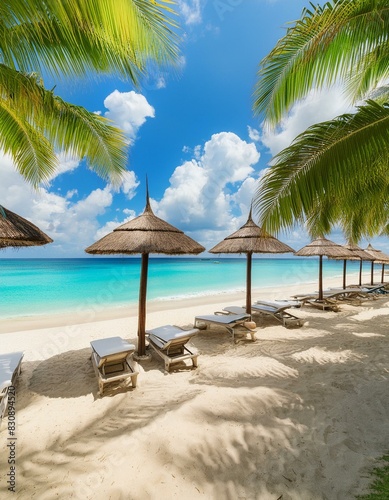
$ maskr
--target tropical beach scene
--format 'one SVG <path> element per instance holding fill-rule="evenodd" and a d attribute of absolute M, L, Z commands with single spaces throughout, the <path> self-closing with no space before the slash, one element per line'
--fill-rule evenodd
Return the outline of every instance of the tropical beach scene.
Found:
<path fill-rule="evenodd" d="M 389 79 L 389 0 L 334 0 L 310 3 L 305 0 L 60 0 L 15 0 L 1 3 L 0 133 L 0 498 L 150 500 L 182 499 L 315 500 L 389 500 L 389 394 L 388 390 L 389 264 L 388 213 Z"/>

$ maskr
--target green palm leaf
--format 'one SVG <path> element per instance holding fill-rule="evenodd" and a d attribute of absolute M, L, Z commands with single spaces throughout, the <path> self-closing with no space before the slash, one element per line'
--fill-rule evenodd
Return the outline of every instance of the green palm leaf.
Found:
<path fill-rule="evenodd" d="M 305 96 L 311 88 L 321 88 L 332 84 L 340 80 L 348 81 L 348 90 L 354 94 L 350 97 L 354 100 L 362 97 L 382 80 L 389 78 L 389 48 L 388 44 L 389 22 L 389 6 L 387 0 L 334 0 L 321 7 L 315 7 L 311 10 L 305 9 L 302 14 L 301 19 L 288 28 L 286 35 L 280 40 L 270 54 L 261 61 L 258 73 L 258 82 L 254 91 L 254 109 L 257 114 L 263 112 L 270 124 L 276 124 L 285 112 L 289 110 L 293 103 Z"/>
<path fill-rule="evenodd" d="M 149 0 L 66 0 L 59 2 L 46 2 L 42 0 L 14 0 L 0 4 L 0 51 L 4 64 L 24 72 L 38 72 L 49 71 L 56 76 L 65 74 L 69 76 L 87 75 L 92 71 L 107 73 L 114 72 L 124 77 L 129 77 L 136 83 L 140 74 L 145 72 L 148 61 L 154 61 L 160 64 L 173 63 L 178 57 L 176 25 L 168 1 L 156 2 Z"/>
<path fill-rule="evenodd" d="M 275 156 L 273 166 L 264 177 L 258 190 L 256 205 L 260 214 L 261 223 L 271 232 L 308 221 L 308 228 L 312 235 L 327 233 L 333 223 L 340 222 L 347 228 L 347 221 L 359 205 L 364 208 L 365 218 L 375 210 L 377 200 L 382 200 L 388 194 L 389 140 L 389 107 L 380 105 L 373 101 L 368 101 L 366 105 L 359 107 L 357 113 L 344 115 L 334 120 L 315 125 L 296 138 L 292 145 Z M 372 231 L 379 231 L 388 218 L 388 212 L 381 208 L 381 214 L 371 226 Z"/>
<path fill-rule="evenodd" d="M 79 106 L 75 106 L 65 102 L 43 87 L 34 75 L 25 75 L 0 65 L 0 91 L 3 96 L 10 96 L 1 100 L 2 112 L 0 121 L 1 139 L 1 147 L 13 156 L 17 169 L 35 186 L 52 176 L 58 163 L 55 154 L 55 149 L 65 151 L 81 159 L 86 157 L 91 168 L 104 178 L 117 182 L 123 172 L 126 161 L 126 140 L 123 132 L 112 126 L 108 120 L 90 112 Z"/>

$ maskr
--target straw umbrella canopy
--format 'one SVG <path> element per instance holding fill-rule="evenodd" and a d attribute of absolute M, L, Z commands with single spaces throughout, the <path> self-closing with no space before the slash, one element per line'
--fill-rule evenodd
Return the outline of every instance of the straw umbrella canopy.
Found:
<path fill-rule="evenodd" d="M 0 248 L 11 247 L 20 247 L 44 245 L 52 242 L 53 240 L 31 222 L 0 205 Z"/>
<path fill-rule="evenodd" d="M 295 255 L 300 256 L 319 256 L 319 300 L 323 300 L 323 290 L 322 267 L 322 260 L 323 256 L 335 258 L 348 258 L 353 256 L 352 252 L 341 245 L 335 243 L 323 237 L 320 237 L 302 248 L 295 253 Z"/>
<path fill-rule="evenodd" d="M 384 269 L 385 263 L 389 263 L 389 255 L 386 254 L 380 250 L 374 249 L 370 243 L 367 248 L 365 250 L 367 253 L 371 255 L 371 285 L 374 285 L 374 262 L 381 263 L 382 265 L 382 271 L 381 282 L 384 282 Z"/>
<path fill-rule="evenodd" d="M 251 283 L 252 257 L 253 253 L 283 253 L 294 252 L 294 250 L 290 247 L 269 234 L 252 221 L 252 212 L 250 208 L 250 211 L 247 222 L 238 230 L 209 250 L 210 253 L 245 253 L 247 257 L 246 280 L 246 312 L 251 315 Z"/>
<path fill-rule="evenodd" d="M 328 257 L 335 260 L 343 260 L 343 288 L 346 289 L 346 276 L 347 260 L 360 260 L 359 279 L 359 284 L 361 287 L 362 281 L 362 264 L 363 260 L 369 261 L 373 258 L 371 255 L 357 245 L 355 244 L 349 243 L 343 246 L 352 253 L 352 256 L 346 257 L 348 258 L 342 257 Z"/>
<path fill-rule="evenodd" d="M 178 229 L 154 215 L 149 202 L 149 195 L 147 190 L 146 206 L 143 214 L 120 226 L 84 250 L 88 253 L 105 255 L 110 254 L 142 254 L 139 299 L 138 330 L 138 349 L 137 353 L 140 358 L 146 355 L 145 337 L 146 321 L 146 298 L 149 254 L 166 254 L 170 255 L 191 254 L 200 254 L 205 248 Z"/>

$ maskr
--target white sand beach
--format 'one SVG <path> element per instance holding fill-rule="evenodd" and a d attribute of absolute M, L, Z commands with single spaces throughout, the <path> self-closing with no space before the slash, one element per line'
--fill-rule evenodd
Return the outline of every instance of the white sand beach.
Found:
<path fill-rule="evenodd" d="M 302 328 L 287 329 L 270 318 L 259 320 L 255 343 L 249 340 L 233 344 L 231 335 L 224 329 L 202 330 L 191 342 L 200 351 L 199 366 L 166 373 L 161 359 L 155 356 L 141 364 L 137 388 L 99 396 L 97 382 L 90 359 L 90 341 L 116 335 L 136 343 L 137 311 L 133 309 L 116 317 L 112 311 L 100 316 L 92 314 L 2 321 L 0 337 L 0 353 L 23 350 L 25 354 L 16 391 L 16 499 L 103 499 L 124 500 L 169 499 L 350 500 L 363 493 L 371 480 L 369 470 L 389 448 L 389 396 L 388 385 L 389 295 L 358 306 L 343 304 L 339 313 L 305 307 L 294 312 L 307 321 Z M 243 305 L 244 295 L 225 295 L 174 302 L 152 302 L 148 304 L 147 328 L 167 324 L 190 327 L 196 315 L 213 313 L 227 305 Z M 0 428 L 0 498 L 12 498 L 13 493 L 7 492 L 7 420 L 5 416 Z M 314 284 L 254 291 L 253 298 L 286 298 L 297 292 L 315 290 Z M 325 286 L 340 286 L 338 280 L 326 280 Z"/>

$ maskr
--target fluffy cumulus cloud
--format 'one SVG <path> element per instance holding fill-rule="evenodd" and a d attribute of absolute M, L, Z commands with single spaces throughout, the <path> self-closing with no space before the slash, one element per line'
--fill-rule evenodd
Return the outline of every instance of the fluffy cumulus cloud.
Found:
<path fill-rule="evenodd" d="M 127 171 L 123 174 L 123 178 L 119 187 L 115 189 L 116 192 L 120 192 L 124 193 L 127 199 L 130 200 L 134 197 L 136 193 L 136 189 L 139 185 L 139 181 L 137 179 L 134 171 Z"/>
<path fill-rule="evenodd" d="M 64 152 L 58 152 L 57 156 L 59 163 L 58 167 L 51 177 L 50 181 L 56 177 L 66 172 L 70 172 L 75 170 L 79 165 L 80 159 L 72 156 Z"/>
<path fill-rule="evenodd" d="M 104 115 L 111 120 L 120 128 L 125 132 L 131 143 L 135 140 L 138 130 L 145 122 L 148 117 L 154 118 L 155 114 L 155 110 L 148 102 L 146 98 L 142 95 L 133 91 L 127 92 L 120 92 L 115 89 L 104 101 L 104 105 L 108 110 Z"/>
<path fill-rule="evenodd" d="M 153 206 L 157 215 L 186 231 L 190 231 L 194 234 L 201 235 L 200 241 L 210 238 L 214 241 L 218 236 L 218 231 L 234 230 L 247 216 L 255 186 L 255 174 L 254 165 L 259 161 L 259 154 L 254 144 L 245 142 L 232 132 L 221 132 L 212 136 L 210 140 L 206 142 L 199 157 L 185 162 L 175 169 L 170 179 L 170 185 L 165 191 L 162 199 L 158 202 L 154 201 Z M 199 148 L 194 148 L 197 153 Z"/>
<path fill-rule="evenodd" d="M 202 20 L 202 6 L 203 0 L 178 0 L 178 7 L 182 18 L 185 24 L 190 25 L 200 24 Z"/>
<path fill-rule="evenodd" d="M 261 137 L 260 132 L 256 129 L 249 126 L 248 127 L 248 134 L 250 139 L 254 142 L 256 142 L 260 141 Z"/>
<path fill-rule="evenodd" d="M 327 89 L 320 92 L 316 91 L 312 91 L 305 99 L 295 104 L 288 115 L 282 121 L 279 127 L 275 130 L 262 129 L 261 141 L 270 151 L 273 156 L 284 148 L 289 146 L 296 136 L 301 133 L 313 124 L 329 120 L 341 114 L 349 112 L 353 110 L 345 98 L 341 88 L 335 86 L 330 89 Z"/>

